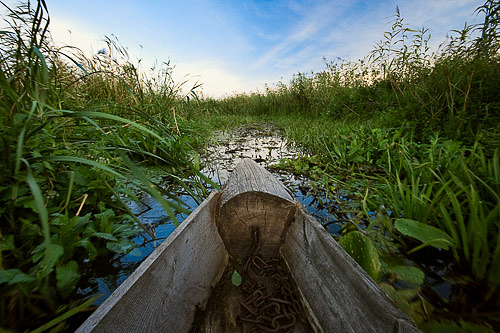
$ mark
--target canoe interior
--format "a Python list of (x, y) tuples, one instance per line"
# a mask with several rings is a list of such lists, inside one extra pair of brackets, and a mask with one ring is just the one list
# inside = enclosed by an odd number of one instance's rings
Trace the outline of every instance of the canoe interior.
[[(249, 256), (272, 257), (280, 258), (293, 277), (307, 323), (295, 326), (294, 332), (419, 332), (418, 328), (412, 322), (345, 251), (339, 246), (330, 234), (294, 200), (284, 186), (265, 169), (248, 159), (238, 164), (221, 193), (214, 192), (191, 214), (89, 318), (77, 332), (158, 332), (242, 332), (244, 327), (238, 317), (242, 315), (242, 291), (231, 283), (231, 276), (235, 269), (242, 271)], [(255, 247), (257, 233), (259, 247)]]
[[(285, 261), (279, 256), (263, 256), (256, 251), (252, 251), (250, 255), (242, 261), (238, 260), (231, 260), (218, 284), (214, 289), (204, 309), (200, 308), (195, 317), (195, 321), (191, 332), (292, 332), (301, 333), (319, 331), (314, 329), (308, 313), (308, 309), (304, 307), (298, 288), (286, 265)], [(232, 277), (235, 271), (242, 276), (242, 284), (235, 288), (232, 282)]]

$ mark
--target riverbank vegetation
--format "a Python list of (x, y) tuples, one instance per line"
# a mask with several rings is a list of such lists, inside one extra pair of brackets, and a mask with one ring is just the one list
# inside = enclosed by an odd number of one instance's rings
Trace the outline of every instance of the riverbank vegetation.
[[(201, 200), (207, 193), (204, 176), (200, 173), (195, 151), (205, 144), (212, 130), (245, 122), (274, 122), (289, 139), (310, 153), (308, 157), (283, 161), (273, 168), (309, 176), (313, 187), (335, 202), (340, 209), (335, 212), (341, 232), (335, 236), (342, 245), (357, 244), (358, 253), (351, 253), (403, 310), (425, 331), (499, 329), (500, 312), (500, 104), (499, 1), (488, 1), (477, 10), (485, 17), (484, 23), (450, 32), (449, 40), (434, 54), (428, 48), (429, 35), (425, 29), (411, 29), (397, 11), (390, 29), (366, 58), (356, 62), (325, 60), (324, 72), (297, 75), (288, 83), (279, 83), (263, 92), (231, 96), (224, 99), (199, 99), (194, 92), (198, 84), (188, 88), (172, 80), (170, 63), (159, 64), (147, 75), (140, 70), (140, 63), (131, 63), (126, 50), (115, 37), (106, 39), (107, 47), (90, 57), (73, 47), (58, 48), (51, 43), (46, 3), (41, 1), (10, 9), (9, 26), (1, 31), (0, 51), (0, 161), (3, 171), (0, 176), (0, 327), (11, 330), (66, 329), (66, 318), (88, 308), (95, 299), (81, 299), (77, 292), (82, 274), (90, 270), (97, 257), (126, 253), (134, 247), (133, 236), (153, 232), (133, 215), (125, 202), (137, 199), (134, 189), (140, 188), (159, 200), (175, 224), (177, 212), (189, 212), (177, 196), (178, 188)], [(146, 177), (148, 165), (162, 168), (161, 184)], [(188, 91), (189, 99), (181, 93), (181, 87)]]
[(426, 29), (414, 29), (407, 25), (398, 11), (394, 17), (391, 28), (366, 58), (355, 62), (342, 61), (326, 62), (324, 71), (310, 74), (299, 73), (288, 83), (281, 83), (260, 93), (242, 94), (215, 101), (209, 100), (199, 101), (198, 109), (208, 110), (216, 117), (252, 117), (259, 120), (273, 121), (283, 129), (287, 137), (310, 152), (312, 157), (282, 162), (274, 168), (308, 175), (315, 186), (319, 186), (345, 210), (337, 212), (341, 233), (338, 237), (341, 244), (355, 243), (359, 253), (351, 253), (392, 298), (426, 331), (439, 331), (445, 328), (466, 331), (499, 329), (500, 301), (500, 104), (499, 1), (488, 1), (476, 10), (486, 18), (482, 24), (451, 31), (447, 42), (434, 54), (428, 47), (429, 36)]
[[(175, 224), (177, 212), (190, 212), (175, 193), (180, 189), (200, 198), (207, 194), (193, 159), (193, 147), (201, 136), (191, 135), (192, 125), (175, 120), (175, 106), (183, 101), (179, 84), (172, 82), (170, 65), (166, 63), (157, 66), (148, 78), (129, 60), (126, 49), (114, 38), (105, 39), (107, 47), (90, 58), (74, 47), (55, 48), (50, 37), (50, 20), (45, 2), (39, 1), (7, 9), (6, 23), (10, 26), (0, 32), (0, 113), (0, 217), (0, 327), (15, 331), (57, 329), (63, 330), (67, 318), (89, 307), (96, 299), (82, 300), (77, 291), (89, 287), (79, 280), (85, 272), (92, 269), (94, 259), (127, 253), (136, 245), (131, 239), (140, 233), (153, 238), (153, 230), (139, 221), (124, 202), (137, 199), (135, 189), (148, 192), (160, 202)], [(161, 167), (162, 183), (156, 184), (144, 176), (144, 166)]]

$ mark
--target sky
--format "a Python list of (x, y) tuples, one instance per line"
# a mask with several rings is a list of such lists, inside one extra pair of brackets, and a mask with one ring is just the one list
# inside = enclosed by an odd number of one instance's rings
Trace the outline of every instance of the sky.
[[(301, 1), (285, 0), (267, 1), (247, 0), (243, 1), (227, 0), (166, 0), (162, 1), (140, 0), (46, 0), (51, 20), (50, 30), (56, 44), (77, 46), (90, 56), (104, 47), (103, 40), (105, 36), (116, 36), (122, 45), (126, 46), (132, 63), (137, 63), (140, 58), (143, 70), (147, 70), (155, 62), (169, 61), (174, 67), (174, 78), (178, 83), (188, 79), (187, 88), (199, 81), (204, 96), (219, 98), (237, 93), (263, 91), (266, 84), (271, 87), (279, 81), (287, 82), (298, 72), (304, 73), (317, 72), (325, 68), (324, 59), (331, 61), (338, 58), (354, 61), (367, 55), (388, 30), (398, 7), (405, 22), (415, 29), (428, 28), (431, 35), (430, 45), (435, 51), (451, 30), (463, 28), (465, 22), (472, 24), (481, 22), (481, 16), (476, 16), (475, 9), (485, 1), (469, 0), (330, 0), (307, 0)], [(4, 1), (7, 5), (12, 6), (19, 1)]]

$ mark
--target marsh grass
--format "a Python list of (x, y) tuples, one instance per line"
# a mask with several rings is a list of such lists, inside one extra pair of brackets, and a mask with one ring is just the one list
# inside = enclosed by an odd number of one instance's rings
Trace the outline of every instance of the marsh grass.
[[(368, 56), (356, 62), (339, 60), (325, 63), (325, 70), (317, 73), (297, 73), (288, 84), (281, 82), (263, 92), (236, 95), (220, 100), (198, 100), (198, 107), (190, 110), (190, 117), (212, 114), (219, 118), (243, 117), (273, 121), (280, 126), (287, 137), (313, 155), (309, 159), (284, 162), (283, 167), (308, 174), (317, 186), (323, 186), (330, 198), (341, 198), (348, 192), (350, 200), (359, 202), (357, 214), (338, 215), (345, 225), (341, 228), (342, 239), (352, 232), (366, 244), (372, 242), (379, 255), (364, 259), (360, 262), (381, 262), (380, 277), (392, 281), (413, 281), (414, 287), (408, 290), (383, 283), (384, 289), (423, 327), (477, 327), (459, 320), (452, 324), (440, 317), (444, 312), (453, 313), (454, 319), (461, 318), (462, 312), (475, 313), (498, 309), (500, 246), (499, 185), (500, 102), (497, 89), (500, 85), (499, 18), (500, 5), (498, 1), (487, 1), (476, 10), (484, 19), (483, 23), (451, 31), (448, 40), (434, 53), (428, 49), (430, 35), (426, 29), (415, 29), (408, 26), (398, 10), (394, 16), (390, 28)], [(446, 254), (447, 264), (443, 278), (454, 286), (451, 298), (464, 299), (463, 290), (476, 290), (483, 303), (461, 304), (460, 312), (447, 300), (431, 304), (422, 297), (425, 283), (423, 279), (411, 279), (411, 275), (421, 277), (426, 264), (419, 255), (423, 251), (437, 257)], [(484, 329), (499, 326), (496, 318), (470, 315)]]
[(281, 82), (272, 87), (268, 86), (264, 92), (237, 95), (218, 101), (204, 102), (223, 113), (265, 115), (302, 114), (327, 115), (332, 120), (351, 120), (360, 119), (382, 121), (390, 127), (411, 123), (416, 140), (424, 141), (436, 132), (450, 139), (456, 139), (471, 145), (480, 138), (483, 144), (492, 146), (499, 142), (500, 105), (498, 99), (500, 62), (498, 48), (499, 43), (498, 2), (488, 1), (477, 10), (485, 16), (484, 22), (474, 26), (465, 25), (462, 29), (451, 31), (447, 42), (436, 52), (430, 52), (428, 45), (430, 35), (426, 29), (415, 29), (406, 24), (399, 10), (394, 15), (390, 30), (384, 33), (384, 37), (367, 57), (358, 61), (325, 61), (325, 70), (317, 73), (297, 73), (288, 84)]
[[(187, 209), (170, 187), (148, 177), (143, 166), (162, 166), (165, 178), (199, 200), (207, 193), (196, 160), (193, 166), (192, 147), (202, 147), (213, 129), (254, 121), (272, 121), (282, 127), (286, 136), (312, 154), (311, 158), (294, 162), (297, 170), (309, 173), (317, 186), (323, 186), (329, 198), (342, 198), (348, 194), (352, 213), (343, 215), (342, 237), (363, 242), (368, 250), (361, 261), (370, 263), (375, 277), (383, 280), (383, 287), (419, 324), (440, 327), (443, 322), (434, 306), (421, 296), (422, 275), (417, 256), (422, 251), (449, 254), (452, 271), (447, 277), (458, 291), (465, 285), (479, 286), (486, 306), (499, 307), (498, 280), (500, 273), (500, 173), (498, 146), (500, 142), (500, 102), (497, 95), (500, 81), (498, 1), (487, 1), (478, 10), (485, 22), (453, 31), (437, 53), (428, 52), (428, 30), (410, 28), (397, 10), (390, 29), (367, 57), (356, 62), (325, 60), (325, 70), (317, 73), (297, 73), (289, 83), (280, 82), (261, 93), (242, 94), (219, 100), (197, 98), (195, 83), (184, 96), (180, 90), (187, 82), (173, 82), (171, 63), (156, 64), (151, 75), (144, 75), (139, 61), (134, 63), (116, 37), (105, 38), (106, 47), (93, 56), (85, 56), (76, 47), (55, 48), (50, 42), (47, 5), (41, 0), (33, 7), (29, 4), (9, 11), (8, 28), (0, 32), (1, 167), (7, 171), (0, 175), (1, 226), (0, 243), (0, 324), (11, 330), (64, 328), (67, 317), (87, 305), (69, 300), (80, 277), (80, 263), (107, 253), (126, 253), (134, 246), (130, 239), (143, 229), (122, 200), (135, 197), (125, 183), (132, 183), (159, 199), (175, 224), (175, 213)], [(388, 281), (402, 281), (413, 286), (409, 289), (394, 288)], [(463, 304), (463, 308), (471, 313), (485, 310), (475, 304)], [(488, 324), (499, 324), (493, 317)]]
[[(132, 214), (124, 202), (137, 198), (128, 184), (132, 183), (136, 189), (149, 192), (162, 206), (177, 226), (176, 214), (190, 212), (178, 197), (176, 188), (183, 188), (199, 201), (207, 194), (204, 185), (207, 181), (192, 162), (194, 145), (199, 144), (200, 138), (193, 134), (190, 123), (175, 118), (175, 107), (184, 103), (179, 84), (174, 83), (171, 77), (172, 67), (167, 63), (155, 69), (153, 76), (142, 75), (138, 65), (131, 64), (125, 49), (116, 38), (106, 38), (107, 50), (88, 58), (74, 47), (55, 48), (50, 39), (50, 22), (45, 1), (41, 0), (10, 8), (6, 7), (8, 27), (0, 32), (0, 139), (0, 165), (3, 170), (0, 177), (0, 327), (14, 331), (55, 329), (64, 330), (69, 317), (87, 308), (92, 301), (79, 300), (75, 290), (82, 273), (82, 265), (93, 261), (99, 256), (128, 253), (136, 244), (131, 240), (140, 232), (153, 233)], [(163, 179), (169, 179), (169, 186), (148, 179), (140, 167), (152, 164), (162, 168)]]
[[(419, 325), (425, 326), (427, 321), (439, 323), (441, 311), (457, 311), (450, 308), (436, 310), (431, 303), (417, 305), (414, 300), (421, 291), (423, 279), (411, 290), (400, 290), (386, 285), (384, 279), (409, 279), (423, 273), (417, 266), (426, 267), (425, 258), (416, 255), (426, 247), (428, 256), (434, 249), (436, 257), (448, 253), (444, 279), (453, 284), (457, 294), (464, 288), (481, 291), (482, 306), (474, 303), (463, 305), (465, 311), (487, 311), (489, 303), (493, 306), (498, 302), (500, 218), (499, 213), (499, 149), (489, 149), (477, 143), (470, 147), (437, 135), (430, 138), (427, 143), (417, 142), (413, 130), (407, 126), (386, 128), (374, 121), (334, 122), (328, 121), (324, 118), (306, 115), (302, 117), (288, 115), (273, 117), (291, 140), (298, 143), (312, 154), (316, 171), (322, 170), (317, 177), (311, 173), (311, 168), (299, 167), (304, 162), (309, 163), (313, 161), (295, 161), (296, 170), (307, 173), (318, 186), (323, 186), (331, 198), (342, 198), (348, 192), (350, 200), (358, 201), (358, 206), (340, 199), (334, 204), (353, 212), (349, 215), (336, 212), (343, 225), (341, 232), (343, 236), (355, 231), (363, 235), (363, 242), (372, 244), (378, 249), (378, 255), (360, 259), (360, 264), (381, 261), (380, 272), (373, 273), (382, 279), (384, 288), (398, 300)], [(402, 267), (409, 267), (411, 276), (400, 276)], [(415, 264), (408, 266), (407, 259), (415, 260)], [(496, 324), (492, 316), (488, 321), (492, 326)], [(405, 298), (405, 292), (413, 297)]]

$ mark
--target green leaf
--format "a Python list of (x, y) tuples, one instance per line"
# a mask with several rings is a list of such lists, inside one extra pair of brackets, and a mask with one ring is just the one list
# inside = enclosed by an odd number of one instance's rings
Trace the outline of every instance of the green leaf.
[(0, 251), (4, 251), (11, 250), (15, 249), (14, 241), (14, 237), (13, 235), (9, 235), (5, 237), (0, 241)]
[(50, 244), (50, 234), (48, 216), (48, 211), (45, 206), (44, 201), (45, 201), (40, 188), (33, 175), (31, 169), (28, 169), (28, 172), (26, 180), (30, 188), (33, 195), (35, 201), (35, 205), (38, 211), (43, 229), (45, 242), (47, 245)]
[(58, 53), (64, 56), (70, 60), (72, 62), (85, 73), (85, 76), (89, 76), (90, 75), (87, 71), (83, 66), (83, 65), (78, 62), (74, 59), (68, 55), (60, 51)]
[(113, 241), (117, 241), (117, 238), (111, 234), (110, 233), (96, 232), (92, 234), (94, 235), (94, 236), (105, 239)]
[(136, 128), (142, 132), (149, 134), (162, 142), (165, 142), (165, 139), (157, 133), (142, 125), (138, 123), (128, 119), (115, 115), (103, 112), (89, 111), (78, 111), (62, 110), (58, 110), (63, 112), (66, 116), (73, 117), (81, 117), (81, 118), (85, 117), (106, 119), (115, 121), (130, 125), (131, 126)]
[(412, 289), (405, 289), (397, 290), (392, 286), (385, 283), (378, 284), (382, 290), (395, 302), (397, 306), (407, 314), (418, 324), (425, 320), (423, 314), (427, 313), (424, 308), (428, 311), (432, 309), (432, 305), (424, 301), (420, 301), (420, 299), (415, 300), (415, 296), (418, 294), (419, 290), (418, 288)]
[(142, 172), (123, 152), (119, 151), (119, 154), (122, 159), (129, 168), (140, 181), (143, 185), (145, 190), (147, 191), (153, 196), (166, 212), (170, 218), (170, 219), (175, 227), (179, 227), (179, 223), (176, 217), (172, 208), (174, 204), (163, 198), (161, 194), (153, 185)]
[(378, 281), (381, 265), (379, 256), (377, 251), (371, 240), (359, 231), (352, 231), (340, 239), (339, 243), (350, 256), (374, 279)]
[(63, 297), (67, 297), (71, 291), (75, 288), (76, 284), (80, 278), (80, 274), (78, 272), (78, 265), (76, 261), (72, 260), (66, 264), (62, 266), (57, 267), (56, 270), (57, 286)]
[(388, 272), (396, 274), (398, 280), (405, 281), (415, 285), (419, 285), (423, 283), (425, 278), (423, 271), (416, 267), (412, 266), (398, 265), (400, 266), (390, 267), (387, 270)]
[(124, 175), (109, 167), (103, 164), (87, 159), (79, 157), (71, 156), (48, 156), (43, 158), (44, 161), (56, 161), (60, 162), (79, 163), (89, 165), (107, 172), (116, 176), (120, 178), (125, 178), (125, 176)]
[(41, 269), (40, 278), (44, 278), (51, 273), (58, 259), (62, 256), (64, 252), (64, 248), (59, 245), (50, 243), (46, 245), (43, 260), (38, 264)]
[(136, 245), (133, 241), (126, 239), (122, 239), (118, 242), (108, 242), (106, 245), (107, 249), (113, 252), (121, 254), (121, 253), (125, 253), (130, 250)]
[(455, 245), (452, 238), (448, 234), (441, 230), (433, 226), (428, 225), (414, 220), (408, 219), (398, 219), (395, 223), (395, 228), (402, 234), (419, 240), (424, 243), (410, 251), (413, 252), (426, 246), (432, 246), (441, 249), (448, 250), (450, 246), (454, 247)]
[(37, 56), (38, 56), (41, 61), (42, 75), (42, 79), (44, 83), (47, 81), (48, 77), (48, 69), (44, 55), (41, 52), (36, 46), (33, 46), (33, 50)]
[(69, 310), (60, 316), (39, 327), (32, 332), (33, 333), (39, 333), (47, 331), (47, 330), (56, 325), (64, 321), (74, 315), (86, 309), (94, 303), (100, 296), (99, 295), (94, 297), (93, 297), (88, 300), (84, 303), (70, 310)]
[(22, 283), (31, 282), (35, 280), (35, 278), (31, 276), (24, 273), (18, 269), (7, 269), (3, 270), (0, 270), (0, 284), (5, 283), (9, 284), (10, 285), (18, 283)]
[(237, 270), (235, 270), (232, 275), (231, 280), (232, 284), (237, 287), (241, 285), (242, 283), (242, 278), (240, 274), (239, 274)]
[(98, 251), (91, 241), (88, 240), (88, 238), (84, 238), (84, 239), (78, 241), (74, 243), (74, 247), (79, 246), (84, 248), (88, 251), (89, 257), (88, 259), (91, 260), (95, 259), (95, 258), (99, 253)]

